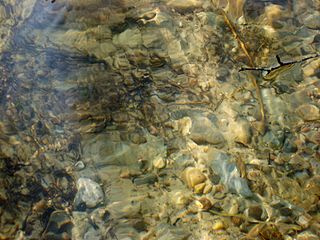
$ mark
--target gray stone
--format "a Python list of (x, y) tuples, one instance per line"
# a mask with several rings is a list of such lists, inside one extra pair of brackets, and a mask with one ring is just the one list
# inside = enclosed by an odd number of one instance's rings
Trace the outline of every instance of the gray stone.
[(102, 238), (100, 231), (94, 228), (91, 223), (88, 217), (87, 213), (83, 212), (73, 211), (75, 212), (72, 212), (73, 219), (72, 220), (73, 224), (72, 233), (72, 239), (76, 239), (97, 240), (103, 239)]
[(283, 131), (276, 131), (278, 132), (272, 131), (268, 131), (263, 137), (262, 141), (264, 146), (274, 149), (280, 149), (283, 143), (284, 139), (284, 135)]
[(167, 40), (171, 42), (170, 43), (167, 47), (167, 51), (171, 62), (171, 64), (174, 68), (178, 68), (179, 69), (183, 66), (188, 63), (188, 60), (184, 50), (186, 43), (172, 37), (171, 38)]
[(134, 184), (139, 185), (148, 184), (152, 184), (156, 182), (157, 180), (157, 176), (154, 174), (146, 174), (144, 175), (134, 179)]
[(232, 192), (237, 193), (245, 197), (251, 197), (252, 193), (249, 187), (246, 179), (240, 177), (240, 172), (237, 167), (236, 163), (233, 161), (229, 155), (223, 152), (219, 151), (211, 151), (210, 156), (212, 160), (211, 165), (213, 171), (221, 177), (221, 182)]
[(121, 201), (117, 201), (110, 204), (106, 207), (106, 209), (110, 214), (112, 219), (120, 219), (124, 218), (131, 219), (135, 219), (141, 217), (141, 199), (137, 199), (132, 197)]
[(320, 15), (318, 14), (310, 14), (309, 16), (304, 19), (304, 21), (303, 21), (305, 26), (311, 29), (318, 30), (320, 29)]
[(66, 212), (62, 210), (58, 210), (51, 213), (51, 214), (47, 225), (45, 231), (42, 235), (45, 239), (62, 239), (66, 237), (69, 239), (71, 237), (72, 233), (72, 222), (70, 218)]
[(284, 152), (287, 153), (292, 153), (296, 151), (297, 151), (297, 147), (295, 143), (294, 144), (295, 138), (291, 137), (287, 137), (284, 142), (283, 147)]
[(126, 142), (121, 142), (117, 140), (112, 140), (108, 134), (99, 134), (94, 137), (84, 141), (84, 157), (88, 162), (93, 161), (96, 167), (99, 168), (110, 167), (110, 165), (131, 167), (130, 168), (138, 170), (139, 168), (138, 160), (140, 159), (146, 166), (151, 165), (152, 161), (157, 157), (166, 157), (166, 147), (164, 144), (163, 139), (159, 138), (149, 135), (144, 136), (146, 143), (138, 145)]
[(83, 177), (78, 179), (77, 183), (77, 187), (78, 191), (75, 198), (75, 206), (79, 206), (81, 203), (85, 203), (87, 207), (92, 208), (96, 206), (104, 200), (104, 194), (99, 184), (88, 178)]
[(191, 236), (190, 232), (185, 229), (177, 228), (175, 228), (167, 224), (161, 224), (157, 227), (157, 231), (156, 233), (157, 239), (162, 240), (185, 240), (189, 239), (190, 234)]
[(192, 126), (190, 130), (190, 138), (198, 144), (205, 144), (222, 145), (225, 141), (224, 137), (216, 127), (208, 118), (204, 117), (195, 117), (192, 122)]
[(101, 233), (97, 230), (92, 227), (90, 228), (89, 228), (87, 232), (84, 234), (83, 239), (86, 240), (101, 240), (102, 238)]
[(117, 35), (114, 36), (113, 40), (113, 44), (117, 45), (118, 46), (133, 48), (138, 46), (142, 44), (142, 39), (140, 31), (138, 28), (133, 28), (131, 29), (127, 29), (121, 33)]
[(161, 29), (157, 28), (148, 28), (143, 32), (142, 36), (143, 44), (146, 48), (160, 48), (165, 46), (165, 42), (161, 34), (158, 33), (161, 32)]

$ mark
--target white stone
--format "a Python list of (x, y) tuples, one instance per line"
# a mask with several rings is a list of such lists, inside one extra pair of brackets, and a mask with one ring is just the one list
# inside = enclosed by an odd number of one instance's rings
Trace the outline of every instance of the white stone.
[(87, 207), (92, 208), (96, 206), (104, 200), (104, 195), (102, 190), (99, 184), (88, 178), (80, 177), (77, 182), (77, 187), (78, 191), (75, 198), (75, 202), (78, 203), (85, 203)]

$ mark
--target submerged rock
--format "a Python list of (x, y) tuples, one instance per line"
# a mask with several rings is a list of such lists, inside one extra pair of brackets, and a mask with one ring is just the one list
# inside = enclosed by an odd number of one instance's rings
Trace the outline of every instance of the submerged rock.
[(133, 180), (133, 183), (139, 186), (139, 185), (148, 184), (152, 184), (156, 182), (157, 180), (157, 176), (155, 174), (149, 173), (151, 174), (146, 174), (138, 177)]
[(119, 34), (114, 36), (113, 40), (113, 44), (118, 46), (125, 47), (129, 47), (131, 48), (136, 47), (142, 44), (142, 37), (139, 29), (138, 28), (134, 28), (132, 29), (128, 29), (123, 32)]
[(99, 231), (92, 226), (88, 217), (87, 213), (75, 211), (75, 212), (72, 213), (73, 219), (72, 219), (74, 226), (72, 230), (72, 235), (73, 239), (88, 239), (86, 240), (92, 239), (96, 240), (101, 239), (102, 236), (100, 235)]
[(192, 10), (192, 9), (200, 7), (202, 5), (202, 1), (198, 0), (169, 0), (168, 2), (167, 0), (167, 5), (170, 7), (174, 8), (178, 10)]
[(157, 169), (161, 169), (165, 167), (166, 165), (166, 161), (161, 157), (156, 157), (153, 161), (153, 166)]
[(86, 207), (92, 208), (103, 202), (104, 198), (104, 194), (99, 184), (88, 178), (83, 177), (78, 179), (77, 183), (77, 187), (78, 191), (76, 195), (74, 203), (77, 208), (81, 203), (85, 203)]
[(43, 237), (47, 239), (70, 239), (72, 234), (73, 223), (68, 215), (65, 211), (59, 211), (59, 210), (51, 213), (45, 232), (43, 233)]
[(191, 233), (185, 230), (187, 229), (175, 228), (166, 224), (162, 224), (157, 227), (156, 234), (157, 238), (155, 239), (164, 240), (187, 240), (191, 234), (189, 234)]
[(252, 193), (249, 187), (246, 179), (240, 177), (240, 172), (237, 167), (236, 163), (232, 161), (231, 157), (227, 154), (223, 152), (217, 151), (215, 151), (210, 155), (211, 159), (211, 167), (215, 173), (219, 175), (221, 177), (221, 181), (224, 185), (228, 187), (231, 192), (234, 192), (239, 194), (245, 197), (251, 197)]
[(219, 220), (215, 222), (212, 227), (213, 230), (216, 231), (220, 230), (225, 229), (226, 226), (225, 225), (223, 221)]
[(190, 130), (190, 138), (198, 144), (211, 144), (215, 145), (222, 146), (225, 141), (225, 139), (221, 132), (218, 129), (208, 118), (204, 117), (196, 117), (192, 122), (192, 126)]
[(303, 20), (305, 26), (311, 29), (318, 30), (320, 29), (320, 14), (312, 14), (314, 15), (310, 15), (304, 19), (304, 22)]
[[(130, 143), (126, 141), (120, 141), (120, 139), (112, 139), (110, 134), (100, 134), (85, 141), (84, 148), (84, 158), (88, 161), (94, 160), (93, 161), (98, 168), (106, 168), (112, 166), (123, 166), (138, 170), (141, 167), (147, 167), (152, 166), (152, 161), (159, 158), (165, 158), (167, 153), (166, 147), (164, 144), (163, 139), (149, 135), (145, 135), (143, 139), (145, 143), (140, 144), (136, 144)], [(139, 161), (142, 164), (138, 164), (138, 159)]]
[(250, 124), (248, 121), (244, 120), (242, 120), (235, 122), (231, 127), (231, 131), (233, 135), (234, 141), (246, 145), (250, 143), (252, 134), (251, 133), (251, 129)]
[(206, 180), (206, 176), (202, 173), (200, 169), (194, 168), (188, 167), (190, 168), (185, 169), (183, 173), (183, 178), (188, 187), (193, 188), (199, 184), (204, 183)]
[(284, 139), (284, 135), (283, 131), (279, 130), (280, 131), (268, 131), (263, 137), (262, 141), (263, 145), (272, 149), (280, 149), (280, 148), (283, 144)]
[(314, 105), (310, 104), (304, 104), (300, 106), (299, 106), (296, 111), (299, 116), (304, 120), (306, 121), (310, 121), (319, 120), (320, 118), (320, 111), (318, 107)]
[(142, 215), (141, 214), (141, 201), (134, 198), (128, 198), (130, 199), (125, 199), (121, 201), (112, 203), (107, 206), (106, 209), (110, 214), (112, 218), (116, 219), (120, 219), (124, 218), (133, 219), (137, 218)]

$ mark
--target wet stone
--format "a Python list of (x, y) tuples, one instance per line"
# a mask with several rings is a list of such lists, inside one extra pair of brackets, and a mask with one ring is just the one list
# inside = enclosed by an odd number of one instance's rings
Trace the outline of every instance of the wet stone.
[(257, 206), (249, 206), (249, 208), (247, 210), (247, 214), (248, 216), (253, 218), (257, 220), (261, 220), (263, 212), (262, 208), (261, 207), (256, 205)]
[(320, 15), (318, 14), (313, 14), (315, 15), (311, 15), (305, 18), (303, 22), (304, 22), (305, 26), (311, 29), (318, 30), (320, 29)]
[(188, 187), (193, 188), (197, 185), (202, 183), (206, 180), (206, 176), (200, 170), (196, 168), (190, 168), (192, 167), (185, 169), (183, 173), (183, 178)]
[(245, 197), (251, 197), (252, 193), (250, 189), (246, 180), (246, 179), (240, 177), (240, 173), (237, 167), (235, 162), (232, 161), (231, 157), (227, 154), (223, 152), (215, 151), (214, 151), (210, 154), (211, 162), (211, 167), (214, 172), (221, 177), (221, 182), (230, 189), (230, 191), (237, 193)]
[(137, 200), (134, 198), (129, 198), (127, 199), (111, 203), (106, 206), (106, 210), (110, 213), (112, 219), (119, 219), (123, 218), (132, 219), (138, 218), (141, 214), (141, 201)]
[(320, 237), (315, 234), (309, 231), (304, 231), (298, 234), (296, 239), (299, 240), (318, 240), (319, 238)]
[(72, 230), (72, 237), (75, 239), (87, 239), (87, 240), (91, 239), (98, 240), (103, 239), (102, 235), (99, 230), (92, 225), (92, 220), (91, 222), (86, 212), (77, 212), (76, 211), (72, 213), (73, 217), (73, 221), (74, 227)]
[(166, 161), (161, 157), (157, 157), (157, 158), (153, 160), (153, 166), (157, 169), (161, 169), (165, 167), (166, 165)]
[(225, 229), (225, 223), (224, 225), (223, 221), (219, 220), (215, 222), (212, 227), (213, 230), (216, 231)]
[(83, 177), (78, 179), (77, 183), (77, 187), (78, 191), (75, 197), (74, 205), (77, 207), (81, 204), (84, 203), (88, 208), (92, 208), (103, 202), (104, 198), (104, 194), (99, 184), (88, 178)]
[(77, 171), (83, 170), (85, 168), (85, 164), (81, 161), (80, 161), (76, 162), (76, 164), (74, 166)]
[(154, 174), (146, 174), (139, 177), (135, 178), (134, 178), (133, 182), (134, 184), (139, 186), (140, 185), (148, 184), (152, 184), (156, 182), (157, 180), (157, 176)]
[(320, 118), (320, 111), (318, 107), (314, 105), (310, 104), (305, 104), (300, 106), (299, 106), (296, 111), (297, 113), (303, 120), (308, 121), (312, 121), (319, 120)]
[(191, 10), (195, 8), (200, 7), (202, 4), (202, 2), (198, 0), (168, 0), (167, 3), (168, 6), (174, 8), (178, 10)]
[(280, 130), (276, 132), (274, 131), (269, 131), (264, 135), (262, 140), (264, 145), (273, 149), (278, 149), (282, 146), (284, 135), (284, 133)]
[(297, 149), (297, 147), (294, 141), (296, 140), (292, 137), (287, 137), (284, 142), (283, 147), (284, 152), (288, 153), (292, 153), (296, 151)]
[(246, 145), (250, 143), (251, 139), (251, 128), (249, 122), (244, 120), (241, 120), (234, 123), (231, 128), (231, 131), (234, 136), (234, 141)]
[(189, 232), (183, 229), (179, 229), (173, 228), (166, 224), (160, 224), (162, 225), (158, 226), (156, 234), (158, 240), (186, 240), (189, 238), (190, 234)]
[(58, 239), (71, 238), (72, 232), (73, 224), (70, 218), (66, 212), (62, 211), (55, 211), (51, 213), (46, 229), (43, 235), (44, 236), (48, 239)]
[(192, 122), (192, 126), (190, 130), (190, 138), (198, 144), (211, 144), (219, 146), (223, 146), (225, 140), (222, 134), (207, 117), (196, 117)]
[(128, 29), (118, 35), (115, 35), (113, 39), (113, 44), (116, 45), (123, 47), (129, 47), (131, 48), (139, 46), (141, 43), (142, 45), (142, 39), (141, 35), (140, 30), (136, 28), (131, 28), (133, 29)]

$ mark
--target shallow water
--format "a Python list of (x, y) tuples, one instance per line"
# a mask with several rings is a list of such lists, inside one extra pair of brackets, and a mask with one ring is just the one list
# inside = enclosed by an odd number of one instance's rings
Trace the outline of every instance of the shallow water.
[(319, 0), (299, 1), (225, 1), (169, 0), (157, 1), (103, 0), (81, 1), (4, 0), (0, 2), (0, 124), (0, 203), (0, 239), (307, 239), (318, 239), (320, 235), (319, 203), (320, 181), (319, 123), (320, 117)]

